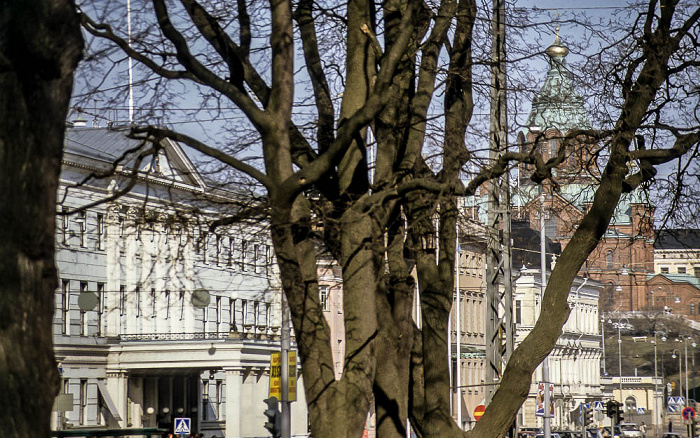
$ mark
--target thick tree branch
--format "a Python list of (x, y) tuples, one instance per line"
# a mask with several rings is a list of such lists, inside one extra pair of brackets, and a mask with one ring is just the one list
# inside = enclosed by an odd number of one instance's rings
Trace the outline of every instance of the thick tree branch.
[(275, 187), (271, 179), (265, 174), (252, 166), (245, 163), (217, 149), (213, 148), (198, 140), (190, 136), (167, 129), (149, 126), (143, 127), (133, 127), (132, 132), (135, 138), (145, 138), (139, 135), (145, 133), (147, 139), (154, 141), (165, 137), (175, 141), (183, 143), (196, 150), (250, 176), (265, 186), (270, 191), (274, 191)]
[(313, 5), (313, 0), (300, 0), (295, 13), (295, 18), (299, 26), (307, 70), (313, 86), (315, 101), (319, 119), (317, 137), (318, 149), (322, 152), (328, 149), (334, 138), (335, 114), (329, 88), (326, 77), (322, 67), (321, 58), (318, 48), (318, 42), (312, 13)]
[(116, 35), (108, 24), (96, 23), (84, 13), (80, 13), (80, 17), (82, 27), (91, 34), (97, 37), (106, 39), (114, 43), (130, 57), (143, 64), (157, 74), (167, 79), (188, 79), (200, 83), (202, 82), (193, 74), (186, 70), (180, 71), (172, 70), (165, 68), (135, 49), (124, 39)]

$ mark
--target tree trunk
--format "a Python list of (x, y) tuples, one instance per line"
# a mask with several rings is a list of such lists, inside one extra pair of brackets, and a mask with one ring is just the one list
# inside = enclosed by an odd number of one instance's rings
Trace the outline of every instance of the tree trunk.
[(0, 10), (0, 194), (0, 317), (0, 393), (5, 395), (0, 403), (0, 416), (4, 436), (21, 437), (49, 437), (52, 404), (59, 387), (59, 378), (53, 351), (52, 336), (52, 321), (57, 280), (54, 258), (55, 203), (60, 168), (66, 116), (73, 83), (73, 74), (83, 47), (75, 5), (70, 0), (17, 0), (4, 2)]

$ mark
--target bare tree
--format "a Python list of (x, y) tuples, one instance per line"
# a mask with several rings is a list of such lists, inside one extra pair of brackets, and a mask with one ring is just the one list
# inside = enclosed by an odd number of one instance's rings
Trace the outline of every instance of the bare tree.
[(66, 119), (73, 83), (73, 73), (81, 56), (83, 43), (75, 5), (69, 0), (30, 0), (5, 2), (0, 8), (0, 193), (0, 312), (0, 390), (5, 396), (0, 404), (0, 412), (6, 435), (16, 437), (49, 437), (52, 405), (59, 386), (59, 378), (53, 352), (52, 329), (54, 294), (57, 278), (54, 262), (54, 225), (56, 197)]
[[(115, 11), (83, 8), (82, 23), (86, 31), (142, 64), (144, 77), (157, 90), (169, 81), (190, 84), (207, 99), (232, 103), (259, 136), (238, 153), (261, 147), (260, 167), (190, 135), (162, 126), (136, 126), (132, 136), (154, 140), (166, 137), (183, 143), (255, 179), (267, 193), (272, 237), (302, 361), (306, 396), (314, 437), (361, 437), (372, 398), (376, 404), (378, 436), (404, 437), (407, 418), (422, 437), (456, 436), (462, 433), (450, 416), (447, 352), (447, 324), (452, 301), (458, 197), (473, 195), (478, 187), (519, 163), (531, 164), (535, 182), (552, 181), (553, 171), (582, 136), (601, 145), (593, 164), (601, 166), (594, 199), (559, 259), (543, 299), (542, 317), (509, 361), (499, 388), (486, 412), (469, 436), (501, 436), (508, 429), (528, 392), (533, 371), (553, 347), (569, 314), (567, 298), (573, 279), (606, 230), (622, 194), (653, 182), (656, 166), (678, 158), (697, 146), (700, 135), (696, 116), (685, 117), (675, 126), (660, 116), (677, 97), (665, 94), (678, 77), (690, 84), (697, 75), (697, 38), (700, 10), (679, 9), (677, 0), (649, 1), (645, 8), (630, 8), (635, 15), (628, 23), (627, 33), (598, 52), (598, 77), (601, 105), (610, 117), (601, 120), (601, 129), (572, 130), (564, 135), (557, 155), (545, 161), (535, 142), (518, 152), (507, 152), (496, 162), (484, 163), (465, 185), (462, 174), (469, 164), (482, 161), (477, 145), (465, 143), (479, 87), (488, 89), (488, 77), (479, 69), (489, 58), (474, 58), (474, 52), (488, 53), (488, 46), (478, 46), (490, 13), (473, 0), (444, 0), (439, 2), (350, 0), (346, 3), (278, 0), (265, 5), (259, 2), (212, 2), (152, 0), (138, 6), (143, 23), (130, 40), (114, 19)], [(329, 329), (320, 308), (317, 272), (317, 249), (319, 245), (342, 266), (346, 341), (342, 378), (335, 379)], [(416, 328), (410, 313), (416, 279), (421, 290), (422, 329)], [(641, 139), (663, 130), (666, 141), (645, 142)], [(305, 118), (298, 108), (312, 106), (314, 116)], [(437, 124), (431, 111), (437, 104), (443, 111)], [(319, 36), (320, 31), (343, 38), (330, 41)], [(294, 100), (306, 84), (309, 92)], [(111, 52), (97, 41), (96, 50)], [(376, 159), (368, 151), (376, 146)], [(688, 116), (686, 107), (675, 109)], [(415, 265), (418, 279), (410, 275)]]

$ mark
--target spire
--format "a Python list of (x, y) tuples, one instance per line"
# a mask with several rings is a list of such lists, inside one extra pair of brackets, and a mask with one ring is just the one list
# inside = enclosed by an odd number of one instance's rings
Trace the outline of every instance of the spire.
[(568, 48), (561, 44), (559, 34), (560, 29), (557, 25), (556, 30), (555, 40), (554, 40), (553, 44), (548, 47), (545, 52), (551, 58), (560, 58), (562, 59), (567, 56), (569, 52)]
[(569, 52), (568, 48), (561, 42), (557, 25), (554, 42), (545, 51), (549, 58), (549, 67), (544, 84), (533, 100), (532, 108), (525, 126), (536, 126), (544, 132), (548, 129), (557, 129), (563, 134), (574, 128), (586, 129), (592, 127), (583, 105), (583, 99), (575, 92), (565, 58)]

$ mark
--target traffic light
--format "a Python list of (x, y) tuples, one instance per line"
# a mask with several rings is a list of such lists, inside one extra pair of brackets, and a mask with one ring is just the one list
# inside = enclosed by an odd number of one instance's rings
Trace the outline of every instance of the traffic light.
[(617, 404), (616, 419), (616, 424), (620, 424), (620, 423), (624, 422), (624, 409), (622, 404), (618, 402)]
[(613, 400), (609, 400), (606, 404), (606, 415), (610, 418), (617, 418), (617, 402)]
[(594, 423), (594, 412), (592, 408), (588, 408), (584, 410), (584, 426), (588, 426)]
[(278, 406), (278, 399), (273, 396), (263, 400), (267, 404), (267, 408), (264, 413), (267, 418), (267, 420), (264, 426), (271, 434), (273, 438), (281, 438), (281, 413)]

